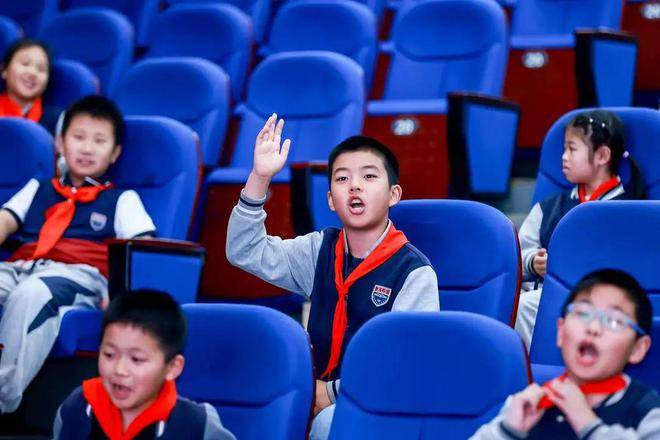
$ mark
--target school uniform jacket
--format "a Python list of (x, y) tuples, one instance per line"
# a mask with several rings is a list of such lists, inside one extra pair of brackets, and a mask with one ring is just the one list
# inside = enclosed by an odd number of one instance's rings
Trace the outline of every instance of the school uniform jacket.
[(510, 402), (509, 398), (498, 415), (490, 422), (479, 429), (470, 440), (568, 439), (593, 440), (621, 440), (656, 439), (660, 438), (660, 396), (655, 390), (640, 382), (624, 375), (626, 382), (626, 388), (611, 395), (602, 403), (593, 409), (598, 418), (577, 434), (572, 429), (565, 416), (556, 408), (547, 409), (540, 421), (528, 433), (520, 432), (509, 427), (503, 422), (505, 412)]
[[(228, 260), (233, 264), (283, 289), (302, 294), (311, 299), (312, 305), (308, 328), (314, 352), (314, 363), (317, 374), (321, 374), (326, 368), (330, 354), (333, 316), (337, 300), (337, 291), (334, 284), (334, 259), (335, 246), (340, 230), (331, 228), (286, 240), (267, 235), (264, 224), (266, 216), (263, 206), (266, 200), (252, 200), (242, 194), (238, 204), (233, 210), (229, 220), (226, 250)], [(357, 281), (351, 288), (347, 300), (348, 325), (343, 342), (342, 353), (353, 335), (367, 320), (381, 313), (392, 311), (439, 311), (439, 298), (436, 275), (427, 258), (408, 242), (383, 264)], [(361, 262), (362, 258), (353, 258), (347, 251), (345, 260), (344, 279)], [(340, 383), (331, 381), (327, 384), (330, 397), (333, 402)], [(364, 258), (384, 240), (391, 225), (391, 221), (387, 229)], [(331, 376), (336, 379), (339, 375), (338, 368)]]

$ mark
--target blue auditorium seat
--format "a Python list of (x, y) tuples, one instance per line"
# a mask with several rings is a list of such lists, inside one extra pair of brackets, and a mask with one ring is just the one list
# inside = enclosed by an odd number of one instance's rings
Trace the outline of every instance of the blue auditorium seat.
[(631, 105), (637, 49), (637, 44), (633, 36), (619, 33), (623, 4), (623, 0), (529, 0), (518, 2), (513, 12), (511, 23), (511, 50), (504, 95), (521, 104), (521, 128), (518, 139), (518, 146), (537, 148), (552, 122), (562, 114), (576, 107), (597, 106), (622, 106)]
[(380, 64), (389, 68), (377, 71), (373, 95), (377, 99), (369, 102), (364, 133), (382, 141), (394, 150), (401, 162), (401, 179), (407, 198), (431, 198), (446, 197), (450, 191), (455, 196), (466, 197), (472, 194), (507, 194), (518, 115), (517, 106), (499, 99), (504, 77), (508, 49), (505, 14), (495, 0), (423, 0), (404, 2), (395, 17), (391, 42), (383, 44)]
[[(478, 202), (458, 200), (408, 200), (401, 202), (391, 210), (390, 217), (398, 229), (403, 231), (411, 242), (429, 258), (437, 274), (439, 287), (441, 310), (466, 311), (488, 316), (506, 324), (513, 324), (520, 288), (521, 270), (517, 234), (511, 221), (499, 211), (487, 205)], [(479, 255), (489, 256), (485, 258), (476, 257)]]
[[(157, 228), (156, 235), (159, 239), (185, 239), (191, 220), (199, 185), (200, 157), (195, 135), (188, 127), (176, 121), (162, 117), (128, 116), (126, 120), (126, 131), (122, 154), (109, 171), (109, 177), (118, 188), (134, 189), (139, 195)], [(119, 270), (128, 280), (112, 279), (117, 271), (112, 246), (110, 250), (110, 293), (115, 295), (129, 287), (136, 289), (145, 287), (162, 289), (169, 292), (182, 303), (195, 301), (201, 262), (196, 256), (190, 258), (183, 254), (174, 255), (170, 260), (166, 258), (167, 244), (164, 248), (143, 249), (138, 242), (129, 244), (127, 251), (136, 246), (137, 250), (128, 263), (132, 267), (126, 272)], [(81, 351), (94, 351), (98, 350), (101, 312), (97, 310), (74, 310), (64, 315), (58, 337), (50, 357), (70, 357)], [(147, 244), (158, 240), (147, 240)]]
[(76, 8), (93, 6), (106, 7), (118, 11), (127, 17), (132, 24), (135, 30), (136, 42), (138, 46), (143, 46), (148, 36), (150, 23), (155, 18), (159, 11), (159, 0), (61, 0), (60, 9), (65, 10)]
[(44, 28), (39, 37), (50, 46), (56, 59), (65, 58), (78, 61), (90, 68), (99, 77), (102, 93), (110, 94), (127, 69), (133, 54), (133, 28), (126, 18), (122, 14), (108, 9), (91, 7), (71, 10), (58, 15)]
[(314, 384), (311, 354), (308, 338), (299, 323), (281, 313), (259, 306), (215, 304), (190, 304), (183, 306), (188, 320), (188, 338), (185, 350), (186, 366), (177, 383), (178, 390), (182, 395), (197, 401), (208, 402), (217, 408), (223, 423), (237, 438), (246, 440), (267, 438), (271, 440), (304, 439), (313, 401)]
[(241, 101), (246, 74), (250, 60), (253, 41), (252, 28), (250, 18), (237, 8), (228, 4), (179, 4), (171, 7), (159, 15), (152, 25), (152, 31), (147, 42), (146, 57), (179, 56), (201, 57), (219, 65), (229, 75), (234, 103)]
[[(660, 112), (644, 108), (635, 108), (616, 107), (604, 109), (612, 111), (620, 117), (625, 127), (625, 147), (639, 166), (646, 185), (647, 197), (651, 199), (660, 199), (660, 149), (657, 142), (660, 137)], [(561, 157), (563, 153), (565, 126), (580, 112), (589, 109), (582, 109), (569, 112), (557, 120), (547, 134), (543, 143), (539, 168), (533, 202), (538, 202), (558, 192), (574, 186), (566, 180), (561, 169)], [(622, 160), (621, 174), (625, 181), (627, 177), (627, 160)]]
[(52, 63), (48, 87), (43, 97), (44, 114), (41, 119), (40, 123), (45, 126), (52, 132), (54, 132), (58, 117), (62, 111), (66, 110), (69, 106), (82, 97), (92, 94), (98, 94), (100, 91), (100, 85), (98, 77), (88, 68), (83, 64), (76, 61), (65, 59), (57, 59)]
[[(229, 166), (216, 169), (209, 174), (206, 180), (208, 194), (200, 241), (208, 250), (207, 268), (202, 283), (203, 295), (211, 297), (261, 297), (268, 291), (273, 296), (281, 291), (230, 265), (225, 258), (225, 228), (219, 228), (218, 224), (226, 224), (229, 212), (238, 199), (238, 193), (251, 170), (255, 137), (270, 115), (275, 112), (286, 121), (283, 136), (292, 138), (292, 145), (287, 162), (318, 160), (326, 160), (331, 149), (345, 138), (359, 133), (362, 127), (364, 104), (364, 82), (362, 69), (352, 60), (340, 54), (308, 51), (274, 54), (261, 62), (249, 80), (246, 102), (238, 109), (240, 125)], [(289, 201), (290, 169), (284, 168), (273, 180), (271, 200), (267, 208), (274, 223), (269, 222), (271, 234), (287, 237), (292, 235)]]
[[(654, 308), (656, 335), (659, 331), (657, 318), (660, 314), (660, 280), (657, 275), (658, 269), (658, 251), (660, 244), (660, 235), (657, 228), (660, 223), (660, 201), (610, 201), (602, 203), (584, 203), (571, 210), (558, 224), (551, 239), (548, 251), (548, 268), (544, 283), (530, 351), (533, 379), (540, 383), (561, 373), (563, 366), (561, 354), (556, 345), (556, 324), (563, 303), (572, 289), (583, 276), (597, 269), (614, 268), (626, 271), (636, 278), (649, 295)], [(642, 376), (654, 386), (660, 387), (660, 376), (657, 372), (658, 351), (654, 350), (655, 365), (649, 358), (650, 365), (641, 366)]]
[(343, 54), (357, 62), (364, 69), (367, 91), (370, 86), (375, 65), (377, 30), (377, 25), (374, 14), (368, 7), (357, 2), (341, 0), (300, 0), (286, 2), (278, 11), (273, 23), (267, 45), (264, 49), (265, 55), (289, 51), (312, 50), (325, 50)]
[(349, 345), (342, 366), (341, 388), (330, 434), (330, 440), (359, 439), (363, 440), (414, 439), (465, 439), (496, 415), (507, 396), (523, 389), (528, 383), (525, 354), (521, 339), (513, 329), (487, 317), (464, 312), (411, 312), (407, 313), (385, 313), (370, 320), (359, 330)]
[(268, 28), (271, 12), (271, 0), (165, 0), (166, 4), (172, 5), (184, 3), (225, 3), (235, 6), (246, 13), (252, 20), (255, 39), (258, 43), (262, 43), (266, 39), (268, 32)]
[(24, 118), (0, 118), (0, 157), (6, 158), (0, 162), (0, 203), (4, 203), (23, 187), (32, 178), (52, 178), (55, 170), (55, 156), (52, 137), (42, 126)]
[(199, 137), (204, 165), (212, 166), (216, 165), (225, 133), (229, 114), (230, 90), (228, 77), (220, 67), (204, 59), (188, 57), (162, 57), (143, 60), (132, 65), (119, 84), (112, 96), (125, 115), (154, 115), (170, 117), (187, 125), (195, 131)]
[(8, 47), (22, 36), (22, 31), (19, 25), (13, 20), (7, 17), (0, 15), (0, 55), (3, 55)]
[(27, 37), (34, 37), (39, 34), (40, 30), (57, 14), (58, 0), (5, 0), (0, 2), (0, 15), (6, 16), (17, 22)]

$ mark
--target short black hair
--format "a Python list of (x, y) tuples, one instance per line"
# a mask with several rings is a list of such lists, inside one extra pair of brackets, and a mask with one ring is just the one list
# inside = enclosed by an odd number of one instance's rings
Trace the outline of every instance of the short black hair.
[(561, 314), (562, 318), (566, 316), (568, 305), (574, 301), (578, 294), (589, 292), (596, 286), (601, 285), (611, 285), (621, 289), (629, 300), (633, 303), (635, 312), (635, 319), (640, 328), (647, 334), (651, 332), (653, 314), (652, 305), (645, 291), (636, 279), (631, 275), (624, 271), (616, 269), (600, 269), (588, 274), (581, 279), (572, 291), (562, 306)]
[(620, 163), (623, 157), (625, 149), (625, 131), (623, 123), (619, 117), (613, 112), (605, 110), (591, 110), (582, 112), (576, 116), (569, 122), (568, 127), (580, 128), (583, 133), (584, 139), (591, 149), (590, 154), (590, 158), (597, 149), (604, 145), (609, 147), (611, 151), (611, 159), (609, 165), (609, 169), (612, 174), (616, 174)]
[(384, 166), (388, 176), (389, 186), (399, 184), (399, 164), (397, 159), (393, 152), (385, 145), (373, 138), (365, 136), (351, 136), (337, 145), (329, 154), (328, 163), (328, 176), (329, 182), (331, 182), (334, 163), (338, 156), (344, 153), (358, 151), (372, 151), (383, 158)]
[(113, 125), (114, 145), (122, 144), (124, 132), (124, 120), (121, 112), (113, 101), (105, 97), (98, 95), (88, 95), (77, 101), (66, 110), (62, 126), (62, 136), (65, 135), (72, 121), (76, 116), (84, 114), (97, 119), (107, 120)]
[(109, 324), (124, 324), (138, 328), (153, 336), (158, 342), (167, 362), (171, 361), (177, 354), (183, 354), (187, 332), (187, 325), (185, 316), (179, 304), (168, 293), (147, 289), (140, 289), (120, 296), (114, 299), (110, 304), (104, 315), (102, 325), (102, 338)]
[(46, 55), (48, 63), (48, 81), (49, 83), (52, 71), (52, 56), (49, 47), (43, 42), (36, 39), (26, 38), (22, 38), (12, 43), (4, 52), (0, 66), (0, 71), (4, 72), (8, 67), (11, 62), (18, 51), (32, 47), (38, 47), (42, 49)]

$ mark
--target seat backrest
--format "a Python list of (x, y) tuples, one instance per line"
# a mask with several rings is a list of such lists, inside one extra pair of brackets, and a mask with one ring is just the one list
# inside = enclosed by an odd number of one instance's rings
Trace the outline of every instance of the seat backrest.
[[(436, 272), (439, 286), (441, 310), (466, 311), (486, 315), (506, 324), (510, 323), (516, 307), (520, 285), (521, 270), (519, 258), (519, 245), (515, 228), (509, 219), (496, 209), (478, 202), (458, 200), (405, 200), (391, 209), (390, 216), (396, 228), (404, 232), (412, 244), (424, 253), (432, 264)], [(484, 258), (475, 257), (478, 255), (489, 256)]]
[[(616, 113), (621, 119), (625, 128), (625, 148), (635, 160), (640, 168), (646, 189), (647, 197), (651, 199), (660, 199), (660, 112), (651, 109), (641, 108), (614, 107), (605, 109)], [(564, 146), (564, 131), (569, 122), (580, 113), (589, 109), (581, 109), (567, 113), (555, 122), (546, 135), (541, 150), (541, 157), (534, 195), (533, 203), (538, 202), (558, 192), (573, 187), (571, 183), (566, 180), (562, 172), (561, 158)], [(627, 160), (622, 160), (621, 174), (625, 183), (629, 174)]]
[(279, 53), (268, 57), (256, 68), (249, 81), (238, 137), (231, 161), (231, 167), (251, 167), (254, 139), (272, 113), (277, 112), (278, 116), (285, 119), (284, 137), (292, 139), (292, 145), (287, 162), (315, 160), (326, 160), (331, 149), (342, 140), (361, 131), (364, 117), (365, 93), (362, 69), (352, 60), (337, 53), (308, 51)]
[(185, 3), (221, 3), (230, 4), (238, 8), (247, 14), (252, 20), (255, 39), (258, 43), (262, 43), (265, 39), (267, 34), (268, 26), (271, 14), (271, 0), (165, 0), (170, 5)]
[(354, 0), (360, 3), (366, 5), (374, 14), (376, 21), (378, 26), (381, 22), (382, 18), (387, 5), (387, 0)]
[(159, 0), (61, 0), (61, 9), (66, 10), (75, 8), (96, 6), (109, 8), (121, 13), (128, 18), (135, 30), (136, 41), (138, 45), (142, 45), (146, 39), (149, 31), (150, 22), (158, 15), (159, 9)]
[(449, 91), (464, 91), (488, 94), (498, 96), (502, 89), (507, 60), (507, 46), (506, 18), (500, 6), (493, 0), (423, 0), (405, 2), (395, 17), (392, 34), (393, 52), (386, 82), (384, 94), (384, 99), (445, 99)]
[(101, 83), (101, 90), (106, 94), (111, 92), (126, 70), (132, 58), (134, 46), (133, 29), (128, 19), (118, 12), (104, 8), (90, 7), (69, 10), (58, 15), (46, 26), (40, 34), (40, 38), (51, 47), (56, 58), (66, 58), (81, 62), (91, 69), (98, 77)]
[(651, 334), (650, 335), (653, 342), (649, 351), (643, 361), (639, 364), (630, 366), (627, 370), (628, 373), (641, 380), (645, 383), (656, 388), (656, 390), (660, 391), (660, 374), (658, 374), (658, 365), (660, 365), (660, 344), (657, 343), (660, 341), (660, 315), (653, 318)]
[(230, 91), (228, 77), (220, 67), (204, 59), (184, 57), (165, 57), (143, 60), (131, 66), (115, 91), (113, 97), (125, 115), (153, 115), (170, 117), (187, 125), (198, 134), (202, 149), (203, 164), (208, 165), (215, 165), (218, 159), (227, 124), (229, 113)]
[(0, 118), (0, 156), (6, 159), (0, 161), (0, 203), (6, 202), (32, 178), (42, 179), (54, 177), (55, 168), (55, 156), (52, 137), (42, 126), (24, 118)]
[(660, 223), (660, 201), (609, 201), (582, 204), (571, 210), (557, 225), (549, 245), (547, 274), (545, 278), (530, 351), (531, 365), (563, 365), (561, 354), (556, 345), (556, 324), (563, 303), (573, 288), (583, 276), (597, 269), (614, 268), (626, 271), (636, 278), (649, 295), (654, 308), (654, 314), (660, 317), (660, 279), (657, 275), (660, 260), (657, 251), (660, 247), (660, 235), (657, 228)]
[(192, 216), (200, 182), (201, 164), (198, 144), (195, 134), (189, 127), (169, 118), (150, 116), (127, 116), (125, 137), (122, 152), (118, 160), (109, 170), (110, 178), (118, 188), (135, 189), (140, 196), (157, 229), (156, 235), (161, 238), (186, 239)]
[(604, 27), (618, 30), (620, 26), (624, 0), (526, 0), (517, 2), (512, 14), (511, 34), (516, 36), (539, 35), (558, 35), (567, 34), (572, 35), (576, 28), (593, 28)]
[(178, 389), (181, 395), (197, 401), (208, 402), (217, 408), (223, 423), (238, 439), (304, 439), (311, 408), (314, 382), (310, 346), (306, 335), (300, 324), (287, 316), (272, 309), (259, 306), (219, 304), (189, 304), (183, 306), (188, 320), (188, 337), (185, 351), (186, 367), (178, 382)]
[(39, 34), (40, 30), (49, 22), (58, 11), (58, 0), (22, 0), (18, 1), (8, 0), (0, 1), (0, 15), (10, 18), (19, 24), (25, 35), (29, 37), (33, 37)]
[(10, 45), (21, 37), (22, 31), (19, 25), (13, 20), (7, 17), (0, 15), (0, 56), (4, 56), (5, 51)]
[(513, 329), (495, 320), (475, 314), (462, 312), (411, 312), (407, 313), (384, 313), (370, 320), (357, 332), (348, 347), (342, 365), (341, 391), (337, 403), (329, 439), (433, 439), (466, 439), (482, 425), (494, 417), (507, 396), (524, 388), (527, 384), (527, 369), (524, 349), (521, 339)]
[(147, 45), (146, 57), (179, 56), (201, 57), (221, 66), (229, 76), (234, 101), (241, 101), (247, 69), (250, 59), (253, 40), (251, 21), (245, 13), (232, 5), (222, 4), (182, 4), (173, 6), (162, 13), (154, 21)]
[(375, 62), (377, 35), (377, 26), (374, 14), (367, 6), (354, 1), (336, 0), (301, 0), (287, 2), (279, 9), (273, 22), (267, 47), (268, 54), (290, 51), (311, 50), (325, 50), (343, 54), (357, 62), (364, 70), (368, 89), (372, 79)]

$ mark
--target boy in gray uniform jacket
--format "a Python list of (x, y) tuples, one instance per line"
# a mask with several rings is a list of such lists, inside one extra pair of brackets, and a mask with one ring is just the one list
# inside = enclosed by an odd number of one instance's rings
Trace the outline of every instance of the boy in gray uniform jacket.
[(386, 311), (439, 311), (439, 297), (435, 272), (424, 255), (409, 243), (402, 232), (397, 230), (388, 218), (389, 208), (400, 200), (402, 190), (398, 183), (398, 162), (389, 149), (372, 138), (354, 136), (339, 144), (330, 154), (328, 204), (337, 213), (342, 223), (342, 229), (331, 228), (287, 240), (267, 235), (264, 224), (266, 214), (263, 208), (271, 179), (285, 164), (290, 145), (288, 138), (280, 145), (283, 122), (274, 113), (257, 136), (253, 168), (229, 221), (227, 237), (227, 258), (233, 264), (279, 287), (302, 294), (311, 299), (312, 306), (308, 328), (314, 351), (314, 362), (317, 376), (316, 387), (315, 417), (309, 439), (327, 438), (339, 387), (340, 365), (344, 350), (353, 335), (370, 318)]

